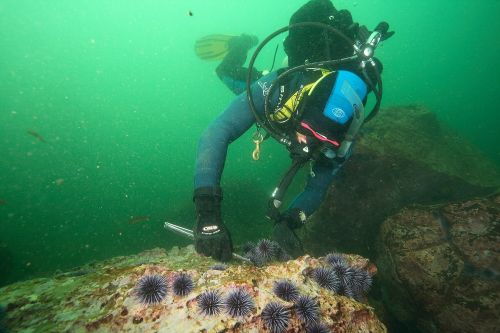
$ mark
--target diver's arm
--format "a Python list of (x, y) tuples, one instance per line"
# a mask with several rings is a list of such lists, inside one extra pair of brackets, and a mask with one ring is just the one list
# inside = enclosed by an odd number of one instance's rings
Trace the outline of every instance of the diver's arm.
[[(195, 166), (195, 188), (210, 186), (218, 186), (220, 181), (223, 170), (229, 144), (238, 138), (250, 128), (255, 122), (254, 114), (250, 111), (245, 94), (241, 94), (235, 98), (228, 108), (213, 121), (203, 133), (199, 141)], [(263, 89), (270, 86), (270, 84), (276, 77), (275, 72), (263, 78), (252, 86), (252, 92), (258, 112), (263, 112), (264, 96)]]
[(254, 118), (249, 110), (245, 110), (246, 102), (245, 97), (238, 96), (225, 111), (214, 120), (206, 129), (203, 133), (199, 141), (195, 166), (195, 188), (210, 186), (219, 186), (221, 176), (223, 170), (229, 144), (243, 134), (254, 122)]

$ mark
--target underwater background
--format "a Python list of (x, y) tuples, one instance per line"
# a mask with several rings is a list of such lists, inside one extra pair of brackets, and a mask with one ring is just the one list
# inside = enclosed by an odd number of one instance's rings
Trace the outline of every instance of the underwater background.
[[(155, 247), (169, 248), (175, 245), (188, 245), (189, 241), (163, 230), (163, 221), (169, 221), (190, 228), (195, 220), (192, 199), (193, 169), (197, 140), (204, 128), (227, 106), (234, 96), (215, 75), (216, 62), (203, 61), (194, 56), (193, 47), (195, 39), (211, 33), (235, 34), (248, 33), (257, 35), (260, 40), (288, 23), (289, 18), (305, 1), (233, 1), (85, 0), (0, 0), (0, 286), (24, 279), (47, 275), (92, 261), (134, 253)], [(349, 1), (333, 1), (337, 9), (350, 9), (355, 21), (373, 28), (382, 20), (389, 22), (396, 35), (379, 47), (377, 55), (384, 64), (384, 106), (418, 104), (425, 106), (500, 166), (500, 101), (495, 97), (500, 86), (498, 57), (500, 46), (496, 39), (500, 1), (484, 0), (476, 2), (461, 0), (421, 1), (371, 0)], [(289, 163), (287, 151), (270, 140), (264, 144), (260, 162), (252, 161), (252, 128), (245, 136), (231, 145), (222, 184), (225, 193), (223, 214), (236, 244), (269, 236), (271, 224), (264, 216), (268, 197)], [(255, 66), (260, 69), (270, 68), (273, 59), (274, 47), (282, 41), (283, 35), (265, 47)], [(300, 179), (288, 192), (295, 194), (303, 183)], [(280, 47), (277, 58), (279, 64), (285, 53)]]

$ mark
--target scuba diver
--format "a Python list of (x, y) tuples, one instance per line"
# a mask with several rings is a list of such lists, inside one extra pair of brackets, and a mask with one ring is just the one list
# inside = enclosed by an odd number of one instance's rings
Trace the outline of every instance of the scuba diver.
[[(386, 22), (382, 22), (372, 31), (354, 22), (349, 11), (336, 9), (330, 0), (310, 0), (293, 14), (288, 25), (267, 37), (257, 48), (250, 61), (246, 83), (246, 94), (241, 94), (206, 128), (199, 141), (195, 166), (193, 199), (196, 209), (196, 223), (194, 229), (195, 248), (197, 252), (226, 262), (232, 258), (232, 243), (229, 231), (223, 221), (221, 212), (222, 192), (220, 182), (229, 144), (246, 132), (254, 123), (258, 128), (253, 138), (256, 145), (253, 157), (258, 160), (260, 144), (268, 137), (274, 138), (289, 150), (292, 164), (273, 192), (267, 210), (267, 217), (274, 221), (273, 238), (290, 255), (294, 257), (303, 254), (302, 245), (294, 231), (303, 226), (319, 207), (339, 170), (351, 154), (355, 136), (362, 124), (373, 117), (377, 112), (382, 98), (381, 62), (373, 56), (379, 42), (394, 35)], [(284, 50), (288, 57), (288, 68), (278, 70), (263, 76), (253, 83), (254, 63), (261, 49), (273, 38), (287, 30), (288, 34), (284, 42)], [(298, 195), (284, 212), (279, 211), (286, 189), (299, 169), (309, 162), (313, 163), (304, 191)], [(366, 113), (364, 109), (370, 91), (375, 95), (376, 101), (372, 111)]]
[[(252, 35), (244, 34), (237, 36), (218, 34), (212, 34), (198, 39), (195, 43), (195, 52), (198, 57), (203, 60), (222, 60), (216, 69), (217, 76), (232, 92), (238, 95), (246, 90), (246, 81), (249, 74), (249, 69), (243, 66), (247, 59), (247, 54), (250, 49), (257, 45), (258, 41), (257, 37)], [(251, 77), (253, 82), (261, 78), (264, 73), (253, 68)]]

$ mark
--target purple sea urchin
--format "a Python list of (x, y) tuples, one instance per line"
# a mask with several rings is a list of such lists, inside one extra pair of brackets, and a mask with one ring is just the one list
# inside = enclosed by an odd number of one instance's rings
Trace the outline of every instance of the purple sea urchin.
[(270, 332), (275, 333), (280, 333), (285, 332), (288, 326), (290, 318), (290, 311), (285, 307), (281, 304), (277, 302), (271, 302), (266, 305), (262, 311), (261, 317), (265, 325)]
[(249, 242), (244, 243), (241, 248), (243, 253), (247, 253), (255, 249), (256, 245), (252, 242), (248, 241)]
[(244, 256), (249, 259), (252, 263), (254, 265), (258, 267), (262, 267), (265, 263), (266, 262), (264, 258), (260, 255), (256, 249), (253, 250), (249, 252)]
[(298, 298), (299, 294), (298, 288), (290, 281), (288, 280), (279, 280), (274, 283), (273, 287), (273, 291), (275, 295), (282, 299), (286, 301), (292, 302), (296, 300)]
[(353, 297), (353, 284), (354, 272), (353, 268), (348, 265), (347, 263), (343, 262), (334, 263), (331, 268), (332, 268), (338, 278), (340, 283), (337, 292), (342, 295)]
[(318, 322), (315, 322), (310, 325), (306, 326), (306, 333), (328, 333), (332, 332), (330, 330), (326, 325), (326, 324)]
[(220, 314), (223, 304), (222, 297), (218, 290), (210, 290), (203, 293), (197, 296), (197, 299), (199, 310), (202, 314), (209, 315), (216, 315)]
[(327, 256), (325, 257), (325, 261), (332, 266), (338, 264), (346, 264), (346, 261), (343, 255), (344, 254), (334, 252), (327, 254)]
[(295, 311), (299, 320), (303, 323), (307, 325), (311, 325), (319, 320), (319, 306), (317, 301), (311, 297), (304, 295), (300, 295), (295, 302)]
[(179, 273), (181, 274), (176, 275), (173, 281), (172, 286), (173, 292), (178, 296), (184, 296), (188, 294), (192, 291), (194, 287), (194, 283), (191, 277), (188, 275), (184, 273)]
[(368, 271), (363, 269), (354, 267), (353, 270), (352, 283), (351, 287), (355, 298), (358, 299), (364, 294), (368, 292), (372, 284), (372, 278)]
[(255, 307), (254, 302), (250, 294), (244, 289), (239, 288), (230, 292), (224, 301), (224, 304), (227, 312), (230, 316), (235, 317), (240, 316), (244, 316), (251, 312)]
[(269, 261), (273, 258), (274, 254), (275, 245), (274, 242), (273, 242), (268, 239), (261, 239), (257, 244), (256, 248), (256, 252), (258, 256), (262, 257), (263, 261), (265, 262)]
[(337, 292), (340, 286), (340, 282), (335, 272), (332, 268), (328, 267), (320, 267), (313, 270), (312, 274), (312, 278), (322, 287), (332, 291)]
[(292, 259), (280, 246), (277, 242), (266, 239), (261, 239), (256, 245), (250, 242), (245, 243), (242, 247), (243, 252), (245, 257), (249, 259), (254, 265), (259, 267), (263, 266), (269, 262), (275, 260), (282, 261), (286, 261)]
[(140, 302), (146, 305), (150, 305), (159, 303), (166, 297), (168, 289), (167, 281), (164, 276), (153, 274), (155, 275), (146, 275), (141, 278), (138, 282), (135, 288), (135, 293)]

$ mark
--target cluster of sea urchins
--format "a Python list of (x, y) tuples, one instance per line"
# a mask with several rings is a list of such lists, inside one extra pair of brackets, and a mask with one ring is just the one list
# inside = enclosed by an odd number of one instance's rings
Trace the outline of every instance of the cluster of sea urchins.
[[(302, 323), (306, 333), (324, 333), (329, 331), (328, 327), (320, 321), (320, 306), (316, 299), (306, 295), (301, 295), (296, 285), (291, 280), (277, 280), (273, 286), (273, 292), (277, 297), (286, 302), (292, 303), (292, 305), (286, 305), (281, 302), (272, 301), (265, 306), (261, 313), (261, 319), (264, 326), (272, 333), (281, 333), (286, 331), (293, 314)], [(349, 265), (342, 254), (330, 253), (325, 258), (326, 265), (312, 270), (311, 276), (320, 286), (336, 293), (358, 299), (368, 292), (372, 282), (371, 276), (366, 270)], [(256, 308), (254, 300), (248, 291), (242, 286), (229, 291), (225, 296), (218, 290), (207, 290), (196, 297), (199, 313), (210, 316), (218, 315), (224, 312), (233, 317), (243, 317), (253, 312)], [(187, 296), (194, 288), (194, 282), (188, 274), (182, 272), (176, 274), (169, 284), (164, 276), (158, 274), (146, 275), (141, 278), (134, 289), (137, 297), (141, 303), (148, 305), (161, 303), (166, 296), (169, 289), (177, 296)], [(290, 259), (277, 243), (264, 239), (255, 244), (249, 244), (245, 250), (247, 258), (250, 258), (255, 265), (261, 266), (271, 261)]]
[[(285, 332), (293, 315), (294, 314), (304, 326), (307, 332), (328, 332), (328, 328), (320, 322), (320, 310), (319, 303), (314, 299), (309, 296), (300, 295), (298, 289), (291, 281), (285, 280), (280, 280), (275, 282), (273, 289), (274, 294), (284, 301), (290, 302), (294, 305), (286, 305), (276, 301), (272, 301), (265, 306), (261, 313), (261, 319), (263, 324), (270, 332), (277, 333)], [(225, 297), (219, 290), (208, 290), (197, 296), (198, 309), (200, 313), (209, 316), (218, 315), (224, 312), (233, 317), (243, 317), (253, 312), (256, 308), (254, 300), (248, 291), (243, 287), (238, 287), (228, 292)]]
[(216, 290), (208, 290), (197, 296), (197, 300), (199, 312), (206, 315), (219, 315), (223, 310), (232, 317), (243, 317), (252, 312), (255, 308), (255, 304), (253, 299), (246, 289), (240, 287), (232, 290), (224, 297), (220, 291)]
[(281, 248), (277, 242), (272, 241), (268, 239), (261, 239), (255, 244), (251, 242), (247, 242), (242, 248), (245, 257), (249, 259), (254, 265), (259, 267), (263, 266), (268, 263), (274, 261), (286, 261), (291, 259), (290, 255), (289, 255)]
[(325, 266), (314, 269), (311, 274), (313, 279), (322, 287), (341, 295), (347, 296), (354, 299), (359, 300), (369, 291), (372, 281), (371, 275), (364, 269), (358, 267), (350, 266), (347, 262), (342, 254), (334, 253), (330, 253), (325, 258), (327, 265)]
[(174, 294), (178, 296), (185, 296), (191, 292), (194, 288), (194, 283), (191, 277), (185, 273), (179, 273), (174, 276), (170, 286), (169, 286), (167, 278), (162, 275), (154, 274), (145, 275), (139, 280), (134, 289), (134, 293), (140, 302), (145, 305), (152, 305), (161, 303), (167, 295), (169, 289), (171, 288)]
[(301, 295), (296, 285), (292, 282), (288, 280), (279, 280), (274, 283), (273, 290), (274, 294), (284, 301), (293, 303), (293, 306), (286, 306), (279, 302), (271, 302), (266, 305), (262, 311), (261, 318), (265, 326), (270, 332), (277, 333), (285, 332), (293, 313), (304, 326), (306, 332), (311, 333), (319, 332), (320, 333), (329, 332), (328, 327), (320, 321), (320, 307), (317, 300), (307, 295)]

